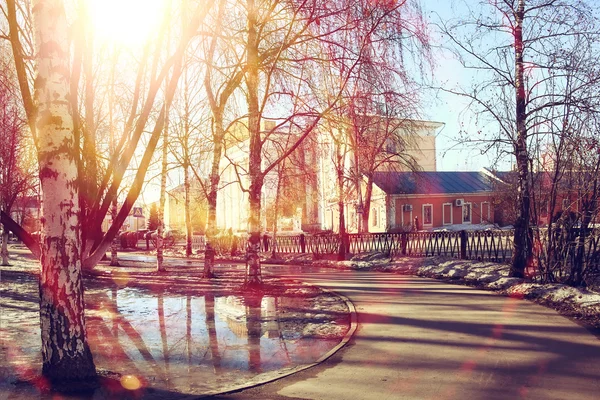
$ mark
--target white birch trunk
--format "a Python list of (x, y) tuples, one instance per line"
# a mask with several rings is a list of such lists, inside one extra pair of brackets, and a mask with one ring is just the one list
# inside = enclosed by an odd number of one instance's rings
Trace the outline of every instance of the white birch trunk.
[(43, 374), (53, 382), (78, 382), (94, 378), (96, 374), (91, 352), (87, 342), (84, 313), (83, 285), (81, 275), (81, 231), (76, 162), (77, 150), (74, 146), (73, 120), (69, 108), (69, 62), (68, 31), (63, 3), (57, 0), (34, 0), (33, 8), (37, 50), (37, 74), (34, 99), (37, 106), (36, 124), (39, 142), (38, 154), (42, 192), (40, 302), (40, 310)]
[(249, 193), (249, 216), (248, 220), (249, 230), (249, 241), (247, 249), (247, 262), (245, 286), (249, 288), (259, 287), (262, 285), (261, 264), (259, 256), (261, 226), (260, 222), (261, 212), (261, 192), (264, 179), (261, 168), (262, 145), (260, 134), (260, 114), (258, 93), (259, 83), (259, 47), (257, 27), (257, 7), (254, 0), (247, 0), (248, 18), (247, 70), (246, 76), (248, 107), (248, 125), (250, 138), (249, 171), (250, 182)]
[(184, 177), (185, 199), (185, 214), (186, 236), (186, 249), (185, 251), (186, 257), (190, 257), (192, 254), (192, 241), (193, 235), (191, 218), (190, 209), (190, 189), (189, 168), (187, 164), (184, 167)]
[(2, 264), (0, 265), (6, 266), (10, 265), (9, 263), (8, 242), (8, 232), (6, 228), (2, 228), (2, 244), (0, 253), (1, 253)]
[[(164, 257), (163, 253), (164, 249), (164, 242), (163, 238), (164, 232), (164, 211), (166, 200), (166, 181), (168, 169), (167, 159), (168, 151), (168, 117), (167, 115), (165, 123), (163, 136), (162, 159), (161, 182), (158, 212), (159, 225), (157, 229), (156, 247), (157, 253), (157, 272), (165, 272), (164, 261)], [(168, 115), (168, 109), (166, 114)]]

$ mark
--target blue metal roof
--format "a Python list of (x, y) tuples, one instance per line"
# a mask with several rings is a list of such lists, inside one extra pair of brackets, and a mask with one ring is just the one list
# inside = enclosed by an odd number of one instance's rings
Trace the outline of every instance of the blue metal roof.
[(388, 194), (439, 194), (474, 193), (491, 192), (493, 189), (491, 177), (482, 172), (451, 172), (443, 171), (441, 172), (376, 172), (374, 175), (374, 183), (385, 192)]

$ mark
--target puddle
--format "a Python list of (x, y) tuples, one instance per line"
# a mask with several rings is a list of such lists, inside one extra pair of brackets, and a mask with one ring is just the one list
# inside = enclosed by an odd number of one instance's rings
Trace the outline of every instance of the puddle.
[[(154, 292), (133, 288), (116, 289), (95, 289), (86, 291), (86, 320), (89, 340), (97, 368), (132, 377), (146, 387), (189, 394), (200, 394), (217, 391), (255, 379), (258, 375), (314, 362), (339, 343), (347, 328), (344, 322), (336, 321), (340, 314), (311, 310), (310, 299), (299, 297), (277, 297), (269, 296), (251, 297), (202, 295), (194, 296)], [(41, 370), (39, 320), (36, 282), (17, 281), (6, 283), (3, 279), (0, 300), (0, 397), (13, 389), (16, 379), (34, 375)], [(303, 336), (313, 326), (333, 328), (319, 336)]]

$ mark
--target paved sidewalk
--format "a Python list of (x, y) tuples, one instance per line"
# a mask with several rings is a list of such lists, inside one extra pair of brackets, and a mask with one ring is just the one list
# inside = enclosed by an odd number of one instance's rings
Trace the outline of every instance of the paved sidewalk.
[(444, 399), (597, 399), (600, 392), (600, 340), (586, 329), (546, 308), (526, 301), (497, 295), (493, 293), (421, 278), (371, 272), (333, 271), (298, 275), (292, 277), (331, 289), (350, 298), (355, 304), (358, 314), (359, 328), (350, 344), (325, 362), (316, 367), (266, 385), (219, 397), (231, 399)]

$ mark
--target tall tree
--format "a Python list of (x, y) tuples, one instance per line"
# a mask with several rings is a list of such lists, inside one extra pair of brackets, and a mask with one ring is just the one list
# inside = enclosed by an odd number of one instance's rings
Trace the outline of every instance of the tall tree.
[[(390, 40), (393, 34), (388, 28), (394, 22), (388, 17), (395, 15), (407, 28), (408, 20), (400, 17), (404, 11), (409, 14), (411, 2), (374, 2), (370, 1), (329, 3), (317, 0), (310, 0), (293, 3), (288, 2), (248, 0), (244, 3), (246, 15), (247, 29), (243, 39), (243, 46), (246, 50), (244, 64), (245, 99), (247, 104), (247, 124), (249, 148), (248, 162), (249, 234), (249, 244), (247, 250), (248, 263), (246, 284), (250, 286), (261, 283), (260, 263), (258, 253), (260, 246), (261, 222), (261, 193), (265, 177), (284, 158), (289, 156), (316, 127), (321, 119), (339, 104), (348, 83), (374, 37), (382, 41)], [(298, 138), (280, 158), (267, 165), (263, 164), (263, 150), (273, 134), (287, 124), (293, 125)], [(329, 72), (332, 63), (340, 84), (323, 90), (323, 75)], [(262, 130), (261, 121), (271, 115), (278, 115), (276, 127)], [(357, 38), (348, 34), (357, 30), (364, 33)], [(288, 110), (276, 112), (276, 108), (286, 105)], [(303, 83), (300, 87), (296, 84), (299, 80)], [(299, 103), (302, 107), (292, 107)]]
[(38, 72), (34, 97), (40, 179), (43, 194), (42, 213), (40, 290), (40, 304), (43, 374), (52, 380), (73, 381), (94, 379), (96, 372), (86, 334), (84, 312), (83, 285), (81, 274), (81, 232), (77, 167), (78, 152), (76, 148), (73, 121), (69, 107), (70, 90), (68, 32), (65, 10), (60, 0), (41, 0), (34, 2), (33, 10), (35, 23), (37, 51), (36, 64)]
[[(240, 53), (244, 47), (235, 47), (236, 37), (243, 29), (235, 24), (227, 24), (234, 19), (237, 6), (225, 0), (219, 0), (214, 10), (214, 14), (210, 20), (212, 27), (211, 34), (207, 41), (204, 61), (206, 70), (204, 80), (204, 84), (212, 119), (211, 132), (212, 154), (206, 194), (208, 204), (204, 266), (204, 278), (213, 278), (214, 259), (215, 255), (214, 243), (217, 230), (217, 197), (220, 186), (224, 141), (226, 133), (229, 127), (226, 119), (228, 107), (234, 94), (240, 87), (243, 77), (242, 63), (238, 61), (244, 57)], [(235, 120), (239, 115), (229, 119)]]
[(570, 101), (574, 109), (585, 106), (585, 98), (578, 96), (576, 92), (582, 93), (587, 84), (576, 85), (569, 99), (556, 92), (557, 84), (564, 80), (566, 70), (555, 61), (565, 53), (578, 51), (572, 39), (579, 35), (598, 30), (594, 27), (592, 11), (584, 1), (576, 0), (551, 1), (543, 0), (518, 0), (514, 1), (480, 2), (480, 6), (475, 12), (465, 4), (468, 15), (450, 23), (441, 22), (441, 29), (454, 45), (453, 49), (464, 67), (472, 69), (476, 75), (472, 88), (451, 88), (445, 90), (469, 98), (472, 107), (480, 111), (478, 124), (485, 126), (492, 123), (498, 135), (483, 141), (486, 149), (497, 148), (512, 155), (515, 161), (517, 173), (515, 208), (516, 212), (513, 255), (511, 262), (510, 276), (523, 278), (525, 269), (532, 260), (531, 207), (530, 166), (533, 154), (531, 147), (539, 132), (544, 132), (544, 125), (548, 123), (548, 114), (561, 119), (560, 112), (551, 113)]
[[(177, 120), (172, 123), (173, 136), (170, 141), (170, 151), (174, 158), (177, 166), (183, 170), (186, 244), (184, 253), (189, 257), (192, 253), (192, 243), (194, 231), (192, 200), (206, 197), (205, 171), (206, 154), (209, 153), (210, 140), (200, 132), (206, 129), (208, 117), (206, 110), (207, 101), (203, 91), (202, 68), (196, 57), (190, 56), (200, 51), (196, 47), (189, 50), (190, 55), (186, 56), (186, 61), (181, 93), (174, 108)], [(195, 214), (196, 229), (201, 222)], [(197, 205), (201, 201), (195, 201)]]
[[(22, 108), (19, 104), (18, 90), (8, 59), (0, 59), (0, 135), (2, 139), (0, 143), (0, 211), (10, 215), (16, 202), (26, 200), (25, 195), (32, 195), (32, 190), (37, 184), (34, 172), (36, 165), (29, 155), (30, 151), (28, 151), (32, 144), (26, 134), (26, 123)], [(8, 229), (2, 224), (1, 249), (1, 265), (8, 265), (9, 261), (8, 244)], [(0, 49), (9, 51), (4, 45), (0, 43)]]
[[(85, 334), (83, 290), (80, 268), (94, 266), (105, 253), (128, 215), (141, 190), (144, 178), (164, 125), (166, 113), (154, 105), (161, 100), (165, 105), (171, 104), (181, 71), (183, 53), (210, 3), (200, 5), (191, 12), (181, 11), (192, 20), (181, 25), (181, 34), (175, 50), (168, 55), (163, 52), (161, 40), (151, 41), (144, 48), (123, 133), (100, 178), (95, 137), (96, 130), (91, 111), (98, 99), (97, 93), (89, 88), (92, 73), (86, 57), (93, 57), (91, 43), (84, 40), (89, 32), (84, 30), (89, 24), (74, 24), (78, 39), (73, 44), (75, 48), (72, 54), (69, 48), (70, 31), (63, 2), (59, 0), (35, 0), (29, 9), (28, 2), (19, 3), (15, 0), (7, 0), (6, 14), (9, 24), (9, 34), (22, 100), (37, 151), (42, 192), (42, 235), (39, 243), (5, 213), (1, 214), (2, 223), (18, 235), (41, 261), (40, 288), (40, 312), (42, 339), (43, 374), (52, 381), (83, 381), (95, 378), (95, 368)], [(107, 233), (100, 235), (100, 227), (115, 199), (127, 167), (131, 162), (142, 134), (153, 121), (154, 125), (134, 179), (123, 204)], [(30, 92), (33, 68), (29, 68), (27, 52), (29, 40), (26, 28), (30, 10), (33, 14), (36, 47), (34, 59), (35, 69), (35, 94)], [(82, 86), (85, 99), (82, 118), (79, 102)], [(159, 90), (166, 79), (167, 88), (160, 98)], [(80, 84), (81, 70), (86, 78), (85, 83)], [(80, 19), (84, 14), (76, 11), (74, 15)], [(82, 203), (82, 195), (88, 196)], [(187, 8), (191, 2), (184, 2)]]

